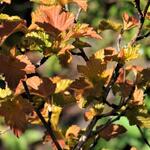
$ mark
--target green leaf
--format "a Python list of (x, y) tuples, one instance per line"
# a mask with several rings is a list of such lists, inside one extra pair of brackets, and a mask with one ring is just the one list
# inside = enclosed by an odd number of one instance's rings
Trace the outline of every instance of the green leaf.
[(21, 21), (22, 19), (20, 17), (16, 16), (10, 16), (6, 14), (1, 13), (0, 16), (0, 23), (4, 22), (2, 21), (7, 21), (12, 22)]
[(51, 47), (52, 44), (51, 44), (49, 35), (47, 34), (43, 31), (32, 31), (34, 32), (27, 33), (23, 39), (22, 42), (21, 49), (24, 51), (26, 49), (39, 51), (43, 51)]

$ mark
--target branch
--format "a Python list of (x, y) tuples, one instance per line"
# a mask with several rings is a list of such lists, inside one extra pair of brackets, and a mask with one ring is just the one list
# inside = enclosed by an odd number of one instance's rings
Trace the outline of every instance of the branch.
[(149, 32), (144, 35), (138, 36), (136, 40), (137, 41), (147, 38), (149, 35), (150, 37), (150, 32)]
[(150, 0), (148, 0), (148, 1), (145, 7), (143, 15), (142, 13), (141, 13), (139, 9), (138, 10), (140, 19), (140, 23), (138, 29), (138, 30), (135, 36), (131, 41), (130, 44), (133, 45), (134, 45), (137, 40), (137, 39), (139, 36), (142, 30), (144, 23), (147, 12), (150, 5)]
[(98, 141), (100, 138), (100, 134), (99, 133), (106, 128), (111, 124), (114, 122), (119, 120), (121, 116), (122, 116), (127, 112), (125, 111), (129, 108), (127, 108), (122, 112), (118, 115), (118, 116), (113, 119), (109, 119), (104, 125), (100, 126), (97, 130), (93, 132), (91, 136), (95, 136), (94, 141), (95, 142), (90, 145), (90, 149), (93, 149), (96, 145)]
[(112, 86), (115, 82), (116, 81), (119, 74), (119, 72), (120, 68), (124, 65), (120, 63), (118, 63), (115, 69), (111, 79), (108, 85), (106, 86), (108, 87), (104, 87), (104, 93), (102, 97), (99, 97), (100, 100), (102, 98), (104, 103), (105, 103), (110, 106), (114, 108), (114, 110), (106, 114), (103, 114), (98, 116), (94, 116), (94, 117), (86, 129), (85, 134), (81, 136), (78, 143), (74, 148), (73, 150), (79, 150), (84, 144), (89, 137), (91, 133), (91, 132), (98, 120), (104, 117), (110, 116), (116, 114), (116, 110), (119, 110), (115, 108), (117, 107), (111, 104), (106, 100), (107, 96), (108, 95), (110, 90)]
[(139, 125), (136, 125), (145, 143), (146, 143), (149, 148), (150, 148), (150, 145), (143, 132)]
[(77, 52), (71, 52), (72, 56), (73, 55), (81, 56), (86, 62), (90, 60), (89, 59), (82, 48), (79, 48), (80, 52), (76, 53)]
[(116, 115), (116, 113), (114, 110), (105, 114), (98, 115), (94, 116), (94, 117), (87, 127), (84, 135), (81, 136), (78, 143), (73, 149), (74, 150), (80, 150), (80, 149), (84, 144), (91, 134), (92, 131), (95, 125), (99, 119), (110, 116)]
[[(62, 149), (58, 142), (57, 141), (57, 140), (50, 125), (46, 122), (40, 111), (38, 109), (34, 108), (35, 111), (42, 123), (47, 130), (47, 131), (51, 137), (56, 146), (58, 150), (62, 150)], [(34, 107), (34, 102), (32, 98), (27, 85), (25, 81), (22, 81), (25, 91), (27, 95), (28, 99), (32, 104)]]
[(75, 22), (77, 22), (81, 11), (82, 10), (79, 6), (79, 8), (75, 17)]

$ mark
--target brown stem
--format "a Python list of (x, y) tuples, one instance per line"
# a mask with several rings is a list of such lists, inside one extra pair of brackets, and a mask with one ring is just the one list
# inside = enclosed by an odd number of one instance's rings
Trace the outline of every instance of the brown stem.
[(136, 40), (137, 41), (147, 38), (149, 35), (150, 37), (150, 32), (149, 32), (144, 35), (138, 36)]
[(136, 125), (144, 141), (147, 145), (150, 149), (150, 145), (143, 132), (140, 126), (138, 125)]
[(80, 150), (80, 149), (84, 144), (91, 134), (92, 131), (95, 125), (99, 119), (110, 116), (116, 115), (116, 113), (113, 109), (113, 111), (109, 112), (108, 113), (95, 116), (94, 117), (87, 127), (84, 135), (81, 136), (78, 143), (74, 148), (73, 150)]
[[(56, 146), (58, 150), (62, 150), (62, 149), (58, 142), (57, 141), (57, 140), (50, 125), (46, 122), (40, 111), (38, 109), (34, 108), (35, 111), (42, 123), (47, 130), (47, 131), (51, 137)], [(25, 81), (22, 81), (25, 91), (27, 95), (28, 99), (32, 104), (34, 107), (34, 102), (32, 98), (29, 90), (27, 85)]]
[[(150, 0), (148, 0), (147, 4), (146, 5), (144, 10), (144, 13), (142, 14), (139, 12), (139, 15), (140, 15), (140, 22), (137, 33), (136, 33), (135, 37), (131, 41), (130, 43), (131, 45), (134, 45), (137, 40), (138, 37), (138, 38), (141, 32), (144, 24), (145, 19), (148, 9), (150, 5)], [(139, 11), (139, 10), (138, 10)]]

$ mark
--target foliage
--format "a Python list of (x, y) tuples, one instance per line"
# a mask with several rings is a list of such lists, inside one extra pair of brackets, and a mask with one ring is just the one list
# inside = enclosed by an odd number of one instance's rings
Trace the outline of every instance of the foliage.
[[(101, 20), (97, 29), (95, 29), (88, 24), (79, 22), (78, 19), (81, 11), (87, 11), (88, 2), (85, 0), (31, 0), (38, 5), (32, 13), (32, 20), (30, 26), (27, 26), (25, 20), (18, 16), (12, 16), (2, 13), (0, 15), (0, 46), (1, 50), (0, 55), (0, 115), (5, 119), (5, 124), (11, 127), (17, 137), (24, 133), (27, 128), (32, 125), (43, 126), (46, 130), (43, 137), (43, 142), (51, 141), (54, 149), (72, 149), (77, 150), (82, 149), (90, 149), (94, 147), (99, 139), (102, 138), (108, 141), (125, 133), (129, 128), (116, 122), (123, 116), (127, 118), (130, 125), (136, 125), (138, 128), (146, 144), (150, 146), (147, 140), (143, 135), (141, 128), (150, 128), (149, 117), (149, 111), (147, 104), (144, 100), (144, 93), (148, 93), (150, 86), (150, 68), (145, 68), (134, 63), (133, 60), (137, 60), (141, 55), (140, 53), (141, 41), (149, 36), (149, 29), (146, 23), (150, 19), (148, 10), (150, 3), (148, 0), (143, 7), (140, 0), (133, 1), (138, 17), (130, 15), (126, 12), (122, 14), (122, 23), (114, 21), (110, 19), (106, 19)], [(80, 108), (84, 110), (84, 119), (89, 122), (88, 126), (84, 129), (77, 125), (72, 125), (65, 129), (59, 127), (59, 121), (63, 110), (66, 104), (77, 104)], [(116, 40), (117, 46), (107, 45), (105, 48), (98, 50), (89, 57), (86, 53), (86, 48), (92, 46), (86, 41), (89, 39), (108, 41), (102, 36), (106, 29), (116, 33), (117, 37)], [(69, 76), (68, 73), (71, 69), (74, 57), (80, 57), (86, 62), (82, 64), (77, 64), (77, 75)], [(52, 60), (55, 60), (57, 68), (55, 73), (47, 73), (50, 75), (45, 75), (42, 67), (47, 63), (50, 64), (45, 70), (52, 70), (53, 65)], [(129, 41), (125, 42), (125, 34), (131, 31), (136, 31)], [(74, 3), (78, 9), (76, 13), (71, 12), (68, 6), (74, 6)], [(106, 122), (100, 124), (96, 123), (106, 117)], [(112, 93), (111, 100), (107, 99), (110, 93)], [(2, 3), (11, 3), (8, 1), (2, 1)]]

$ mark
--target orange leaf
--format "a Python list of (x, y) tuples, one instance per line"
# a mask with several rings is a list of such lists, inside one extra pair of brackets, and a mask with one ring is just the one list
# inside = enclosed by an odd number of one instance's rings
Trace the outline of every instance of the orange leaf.
[(75, 125), (71, 125), (73, 126), (70, 126), (67, 130), (65, 137), (68, 138), (72, 135), (76, 138), (77, 138), (80, 131), (81, 130), (79, 126)]
[(69, 35), (70, 33), (71, 37), (75, 38), (84, 37), (89, 37), (97, 39), (102, 39), (102, 38), (98, 33), (97, 35), (96, 31), (94, 31), (93, 27), (91, 27), (87, 24), (78, 24), (74, 25), (70, 31), (71, 32), (67, 34)]
[(135, 18), (131, 16), (130, 16), (126, 13), (124, 13), (123, 16), (124, 30), (127, 30), (134, 27), (138, 25), (139, 21)]
[(73, 25), (74, 21), (74, 15), (71, 13), (62, 11), (62, 10), (61, 6), (57, 5), (58, 6), (48, 6), (50, 7), (44, 6), (40, 6), (34, 13), (33, 11), (32, 18), (32, 22), (45, 29), (45, 31), (52, 32), (56, 33), (60, 31), (64, 31), (71, 27)]
[(144, 91), (142, 89), (138, 89), (136, 86), (135, 92), (134, 90), (133, 97), (132, 104), (137, 105), (142, 105), (144, 102)]
[[(36, 95), (43, 97), (47, 97), (53, 93), (54, 93), (56, 86), (51, 80), (52, 79), (46, 78), (41, 78), (37, 76), (35, 76), (28, 78), (26, 81), (27, 85), (30, 89), (31, 94)], [(24, 90), (24, 88), (21, 81), (16, 89), (15, 94), (17, 95), (23, 92)]]

